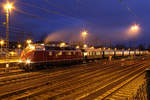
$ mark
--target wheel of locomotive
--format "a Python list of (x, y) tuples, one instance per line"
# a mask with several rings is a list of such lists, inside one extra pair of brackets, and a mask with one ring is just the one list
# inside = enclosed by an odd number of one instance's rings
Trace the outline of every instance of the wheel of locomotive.
[(28, 64), (24, 67), (26, 71), (31, 72), (29, 71), (34, 71), (35, 70), (35, 66), (32, 64)]

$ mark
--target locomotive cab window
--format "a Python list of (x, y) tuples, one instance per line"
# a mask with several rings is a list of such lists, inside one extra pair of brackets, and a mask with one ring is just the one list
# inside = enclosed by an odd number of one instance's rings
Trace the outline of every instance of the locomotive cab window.
[(50, 50), (49, 55), (50, 56), (54, 55), (53, 54)]

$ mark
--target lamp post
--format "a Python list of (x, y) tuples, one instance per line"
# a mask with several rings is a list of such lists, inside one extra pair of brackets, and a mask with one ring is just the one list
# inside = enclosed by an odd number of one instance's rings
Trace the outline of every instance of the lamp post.
[(6, 47), (8, 50), (9, 46), (9, 14), (10, 12), (13, 8), (13, 4), (8, 1), (7, 2), (4, 6), (4, 8), (6, 12)]
[(22, 44), (18, 44), (19, 54), (20, 56), (21, 53), (21, 49), (20, 51), (21, 45)]
[(135, 38), (134, 43), (135, 41), (134, 46), (134, 55), (135, 57), (136, 49), (136, 37), (138, 34), (140, 30), (140, 26), (136, 24), (135, 24), (131, 26), (130, 29), (130, 35)]
[(13, 4), (9, 2), (9, 0), (6, 1), (8, 2), (4, 5), (4, 9), (6, 12), (6, 50), (7, 48), (6, 55), (6, 71), (9, 66), (9, 64), (7, 62), (8, 55), (7, 55), (9, 51), (9, 14), (13, 7)]

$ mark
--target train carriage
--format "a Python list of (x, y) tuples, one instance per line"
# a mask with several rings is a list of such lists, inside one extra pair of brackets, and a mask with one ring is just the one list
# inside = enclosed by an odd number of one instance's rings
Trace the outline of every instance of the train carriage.
[(131, 56), (135, 55), (135, 51), (130, 51), (130, 56)]
[(129, 56), (130, 54), (128, 50), (124, 50), (123, 52), (123, 56)]
[(105, 58), (106, 56), (106, 58), (110, 56), (114, 56), (115, 54), (114, 50), (106, 50), (102, 53), (105, 53), (103, 54)]
[(123, 51), (122, 50), (118, 50), (116, 51), (115, 52), (115, 56), (119, 57), (123, 56)]
[(138, 50), (136, 50), (135, 53), (135, 55), (140, 55), (140, 51)]
[(98, 59), (102, 58), (102, 53), (103, 53), (101, 49), (94, 49), (88, 48), (90, 49), (84, 49), (83, 54), (84, 58), (87, 60), (93, 60), (91, 59), (95, 60), (93, 59)]

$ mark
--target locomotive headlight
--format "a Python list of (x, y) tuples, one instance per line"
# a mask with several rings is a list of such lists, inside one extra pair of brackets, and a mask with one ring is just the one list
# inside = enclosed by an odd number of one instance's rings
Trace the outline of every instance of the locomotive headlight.
[(22, 63), (22, 60), (20, 59), (17, 61), (20, 63)]
[(26, 61), (27, 64), (30, 64), (31, 62), (30, 58), (29, 60), (28, 58)]

